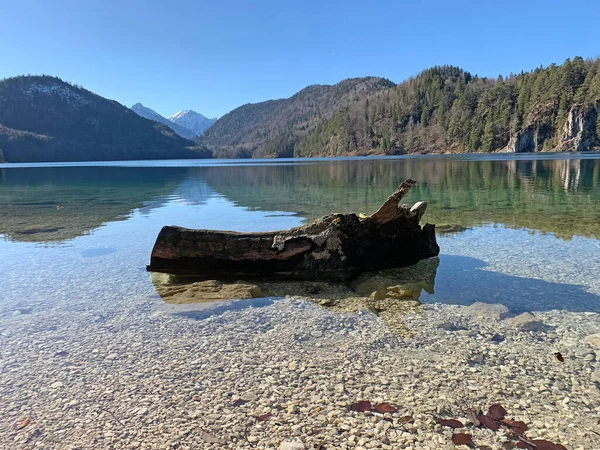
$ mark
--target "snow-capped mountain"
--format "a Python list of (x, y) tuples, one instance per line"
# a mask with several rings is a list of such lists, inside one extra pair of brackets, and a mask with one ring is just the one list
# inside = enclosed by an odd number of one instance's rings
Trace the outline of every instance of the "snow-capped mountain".
[(130, 108), (139, 115), (147, 119), (155, 121), (163, 124), (167, 126), (180, 136), (188, 139), (192, 139), (196, 135), (194, 132), (187, 128), (169, 120), (159, 114), (150, 108), (144, 106), (140, 103), (137, 103)]
[(170, 121), (176, 124), (184, 127), (192, 131), (196, 135), (200, 135), (215, 123), (216, 119), (210, 119), (192, 110), (182, 110), (170, 117), (169, 118)]

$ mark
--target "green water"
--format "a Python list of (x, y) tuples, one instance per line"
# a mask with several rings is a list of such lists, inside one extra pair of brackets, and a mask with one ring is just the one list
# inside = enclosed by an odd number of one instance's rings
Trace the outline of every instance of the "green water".
[(576, 310), (598, 310), (600, 259), (600, 156), (596, 154), (574, 155), (538, 155), (534, 157), (494, 156), (396, 158), (252, 161), (175, 161), (68, 165), (0, 166), (0, 236), (1, 269), (5, 275), (0, 307), (9, 311), (30, 301), (50, 302), (57, 296), (84, 304), (101, 295), (106, 301), (154, 293), (144, 268), (160, 227), (173, 224), (196, 228), (254, 231), (288, 228), (331, 212), (373, 212), (405, 177), (419, 181), (405, 200), (409, 203), (424, 199), (429, 205), (423, 221), (438, 224), (441, 255), (434, 294), (425, 295), (423, 300), (465, 304), (485, 298), (504, 302), (515, 311), (564, 307)]

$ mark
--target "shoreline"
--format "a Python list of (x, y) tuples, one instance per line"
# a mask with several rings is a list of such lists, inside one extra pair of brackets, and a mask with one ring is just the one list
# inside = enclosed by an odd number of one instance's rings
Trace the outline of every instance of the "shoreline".
[(559, 155), (570, 156), (600, 155), (600, 148), (584, 151), (551, 151), (529, 152), (506, 152), (496, 151), (487, 153), (483, 152), (430, 152), (390, 155), (382, 154), (350, 154), (339, 156), (327, 156), (280, 158), (204, 158), (172, 159), (128, 160), (93, 160), (71, 161), (44, 161), (22, 162), (0, 162), (0, 169), (4, 168), (19, 167), (52, 166), (56, 167), (69, 166), (75, 167), (84, 166), (113, 166), (121, 164), (134, 167), (138, 164), (152, 162), (158, 163), (163, 162), (183, 162), (177, 166), (169, 165), (165, 167), (186, 167), (186, 162), (199, 161), (205, 161), (209, 164), (213, 162), (246, 162), (250, 164), (255, 164), (260, 162), (267, 163), (302, 161), (313, 161), (328, 160), (335, 161), (371, 159), (403, 159), (446, 156), (467, 157), (480, 156), (493, 161), (495, 157), (501, 160), (509, 160), (514, 157), (528, 159), (553, 159)]

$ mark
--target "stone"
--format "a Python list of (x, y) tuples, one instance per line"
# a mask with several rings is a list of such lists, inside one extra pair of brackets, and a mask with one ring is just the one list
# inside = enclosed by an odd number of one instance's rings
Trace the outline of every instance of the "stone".
[(600, 350), (600, 333), (596, 334), (594, 334), (587, 336), (584, 340), (585, 343), (592, 347), (596, 350)]
[(227, 300), (259, 298), (263, 296), (261, 289), (256, 285), (240, 281), (233, 283), (225, 283), (214, 280), (209, 280), (191, 283), (180, 282), (177, 277), (156, 273), (152, 273), (152, 281), (157, 292), (166, 303), (173, 304), (178, 304), (201, 303)]
[(279, 450), (305, 450), (305, 447), (306, 448), (304, 444), (300, 442), (295, 441), (293, 442), (282, 442), (279, 448)]
[(466, 330), (467, 328), (461, 325), (451, 321), (440, 321), (435, 324), (435, 327), (446, 331), (455, 331)]
[(510, 320), (510, 325), (520, 331), (526, 332), (531, 331), (537, 332), (542, 331), (546, 331), (549, 327), (530, 313), (525, 312), (517, 316)]
[(507, 307), (501, 304), (491, 304), (480, 302), (476, 302), (471, 305), (465, 308), (463, 313), (468, 316), (474, 318), (482, 318), (489, 319), (498, 320), (502, 319), (508, 315), (509, 311)]

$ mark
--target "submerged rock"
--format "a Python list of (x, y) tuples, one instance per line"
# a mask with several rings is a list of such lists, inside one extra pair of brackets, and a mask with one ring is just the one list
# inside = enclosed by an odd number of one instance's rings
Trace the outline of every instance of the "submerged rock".
[(418, 299), (422, 290), (433, 295), (436, 272), (439, 265), (439, 258), (434, 257), (419, 261), (418, 263), (408, 267), (387, 269), (381, 270), (377, 272), (367, 272), (357, 277), (350, 285), (353, 291), (360, 296), (367, 297), (378, 300), (387, 298), (400, 299)]
[(596, 350), (600, 350), (600, 333), (596, 334), (594, 334), (587, 336), (584, 340), (585, 343), (592, 347)]
[(303, 450), (305, 449), (305, 445), (303, 443), (299, 442), (282, 442), (279, 448), (279, 450)]
[(540, 331), (545, 331), (551, 328), (531, 314), (526, 312), (517, 316), (510, 320), (510, 325), (518, 330), (524, 332), (531, 331), (537, 332)]
[(224, 283), (214, 280), (210, 280), (187, 283), (181, 282), (175, 277), (167, 275), (154, 273), (152, 276), (153, 283), (157, 292), (166, 303), (175, 304), (200, 303), (236, 299), (244, 299), (259, 298), (263, 296), (261, 289), (256, 285), (240, 281), (233, 283)]
[(509, 311), (507, 307), (501, 304), (491, 304), (480, 302), (476, 302), (469, 306), (464, 309), (463, 314), (469, 317), (476, 318), (483, 318), (487, 319), (500, 320), (504, 318), (508, 315)]
[(467, 330), (467, 327), (465, 327), (461, 325), (451, 321), (440, 321), (442, 322), (437, 322), (435, 325), (436, 328), (441, 329), (447, 331), (456, 331)]
[(449, 234), (454, 233), (458, 233), (463, 232), (467, 230), (467, 228), (459, 224), (443, 224), (439, 225), (436, 225), (436, 231), (440, 233), (447, 233)]

